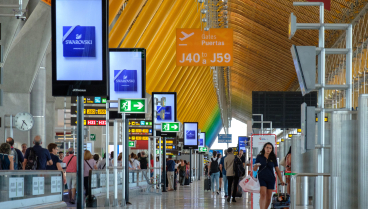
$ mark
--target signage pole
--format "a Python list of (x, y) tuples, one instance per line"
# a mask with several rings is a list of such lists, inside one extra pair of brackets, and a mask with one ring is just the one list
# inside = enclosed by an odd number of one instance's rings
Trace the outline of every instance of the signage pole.
[[(128, 167), (129, 163), (128, 161), (128, 157), (126, 157), (125, 162), (125, 168), (124, 166), (125, 174), (125, 201), (127, 204), (131, 204), (129, 202), (129, 171)], [(124, 131), (125, 143), (125, 153), (128, 153), (129, 155), (129, 145), (128, 147), (129, 140), (125, 140), (128, 139), (129, 139), (129, 125), (128, 127), (129, 121), (130, 120), (125, 118), (125, 113), (123, 113), (123, 121), (125, 121), (125, 124), (123, 124)]]
[(194, 149), (194, 167), (193, 165), (194, 169), (193, 167), (194, 173), (193, 177), (195, 178), (197, 174), (197, 170), (196, 157), (196, 152)]
[(198, 168), (198, 180), (200, 180), (201, 172), (201, 155), (199, 152), (198, 163), (199, 164), (198, 166), (199, 170)]
[(84, 141), (83, 136), (84, 116), (83, 114), (84, 104), (84, 97), (82, 96), (78, 96), (77, 103), (77, 129), (78, 133), (77, 138), (78, 139), (77, 144), (78, 151), (77, 152), (77, 189), (77, 208), (82, 209), (84, 208), (84, 202), (83, 197), (84, 195), (82, 191), (84, 190), (83, 186), (83, 182), (84, 176), (83, 177), (84, 172), (83, 165), (84, 165), (83, 154), (84, 154), (83, 149), (83, 145)]
[(164, 186), (162, 191), (164, 192), (168, 192), (166, 190), (166, 176), (167, 178), (166, 171), (166, 137), (163, 137), (163, 152), (162, 157), (163, 155), (162, 159), (163, 157), (163, 172)]
[[(125, 179), (126, 179), (126, 175), (125, 171), (128, 167), (128, 162), (127, 164), (128, 159), (127, 154), (129, 155), (129, 152), (125, 152), (124, 150), (128, 149), (129, 151), (129, 146), (128, 148), (127, 143), (129, 143), (129, 139), (128, 141), (125, 134), (125, 124), (126, 126), (125, 119), (125, 113), (122, 113), (122, 136), (121, 134), (122, 140), (122, 168), (123, 166), (122, 173), (122, 185), (124, 185), (124, 187), (122, 190), (122, 202), (121, 206), (126, 206), (126, 192), (128, 192), (127, 187), (128, 184), (126, 184)], [(128, 176), (127, 178), (129, 179)]]
[[(156, 138), (156, 131), (155, 127), (156, 115), (156, 111), (155, 111), (157, 108), (155, 98), (153, 98), (152, 101), (154, 104), (154, 108), (152, 112), (153, 116), (153, 121), (152, 119), (153, 127), (152, 133), (153, 131), (153, 153), (154, 163), (153, 167), (156, 167), (156, 145), (157, 147)], [(154, 173), (153, 178), (156, 179), (157, 187), (155, 188), (159, 188), (159, 184), (158, 183), (160, 182), (158, 178), (157, 180), (157, 171), (158, 170), (154, 169)]]
[(118, 204), (118, 200), (117, 175), (117, 157), (119, 153), (116, 151), (118, 151), (117, 147), (118, 147), (117, 143), (118, 133), (118, 123), (116, 118), (114, 121), (113, 134), (115, 135), (113, 136), (114, 144), (114, 155), (113, 159), (114, 161), (113, 165), (114, 181), (114, 197), (113, 206), (117, 206)]
[(191, 182), (192, 174), (192, 149), (190, 149), (190, 172), (189, 181), (191, 184), (192, 180)]
[(108, 151), (109, 143), (109, 111), (110, 101), (107, 101), (106, 104), (106, 130), (105, 153), (105, 157), (106, 155), (105, 162), (105, 167), (106, 183), (105, 181), (106, 187), (106, 194), (105, 207), (110, 205), (109, 194), (109, 172), (108, 168), (109, 164), (109, 155)]

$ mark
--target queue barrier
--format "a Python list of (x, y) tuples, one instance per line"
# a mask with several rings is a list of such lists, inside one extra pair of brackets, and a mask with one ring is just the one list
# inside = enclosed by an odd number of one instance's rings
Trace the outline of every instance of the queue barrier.
[[(147, 169), (129, 170), (129, 191), (131, 195), (134, 192), (138, 192), (145, 191), (149, 193), (156, 183), (154, 178), (150, 178), (150, 170), (155, 168), (149, 168)], [(105, 169), (101, 170), (89, 170), (89, 194), (96, 196), (104, 196), (101, 194), (106, 194), (106, 170)], [(117, 167), (117, 183), (118, 181), (117, 187), (120, 192), (124, 189), (123, 178), (124, 171), (124, 167), (119, 166), (121, 167)], [(114, 171), (113, 167), (108, 167), (109, 183), (109, 195), (114, 195)], [(118, 195), (119, 198), (122, 195)]]
[[(329, 182), (331, 175), (324, 173), (298, 173), (291, 175), (290, 186), (290, 194), (291, 202), (290, 209), (307, 208), (311, 207), (316, 208), (329, 208)], [(322, 203), (317, 203), (315, 199), (309, 200), (310, 195), (308, 195), (314, 191), (308, 191), (308, 184), (315, 184), (314, 193), (315, 193), (317, 189), (316, 187), (317, 183), (317, 178), (323, 177), (323, 182), (322, 186), (323, 194)], [(312, 197), (316, 197), (316, 194), (313, 194)], [(321, 204), (324, 207), (320, 207)], [(314, 203), (309, 203), (312, 201)]]
[(15, 208), (30, 208), (28, 207), (49, 208), (57, 207), (59, 208), (68, 206), (63, 201), (63, 175), (61, 171), (39, 170), (32, 171), (28, 170), (2, 170), (0, 173), (0, 208), (4, 208), (8, 209)]

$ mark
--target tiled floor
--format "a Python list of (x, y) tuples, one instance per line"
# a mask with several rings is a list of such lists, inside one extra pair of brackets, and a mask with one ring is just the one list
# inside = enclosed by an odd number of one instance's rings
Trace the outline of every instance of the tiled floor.
[(233, 203), (228, 203), (224, 197), (224, 192), (221, 193), (221, 195), (212, 195), (212, 193), (208, 191), (204, 192), (204, 184), (203, 180), (201, 181), (194, 181), (190, 186), (186, 186), (178, 187), (177, 191), (162, 193), (162, 195), (141, 195), (137, 197), (132, 197), (129, 201), (133, 204), (127, 207), (130, 209), (150, 209), (173, 208), (236, 208), (248, 208), (247, 200), (244, 194), (242, 198), (236, 198), (237, 202)]

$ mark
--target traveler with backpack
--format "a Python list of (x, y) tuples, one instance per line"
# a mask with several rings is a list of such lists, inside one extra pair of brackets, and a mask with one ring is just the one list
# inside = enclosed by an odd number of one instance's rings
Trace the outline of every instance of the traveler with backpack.
[(13, 156), (10, 155), (11, 150), (11, 146), (7, 143), (2, 143), (0, 146), (0, 170), (14, 170), (14, 167)]
[(209, 170), (208, 175), (212, 176), (211, 177), (211, 186), (212, 194), (214, 194), (215, 190), (214, 184), (216, 180), (216, 186), (217, 192), (215, 193), (220, 194), (219, 189), (219, 180), (220, 172), (219, 167), (220, 161), (221, 159), (217, 157), (217, 152), (215, 151), (213, 151), (213, 156), (210, 161), (209, 166)]
[[(225, 198), (229, 197), (228, 196), (228, 182), (226, 174), (226, 171), (224, 165), (224, 161), (227, 155), (227, 150), (225, 150), (225, 156), (221, 158), (220, 164), (219, 166), (221, 173), (222, 171), (223, 177), (224, 186)], [(220, 185), (221, 187), (221, 184)]]
[(24, 158), (23, 166), (23, 170), (46, 170), (46, 166), (49, 165), (49, 166), (53, 165), (53, 162), (51, 158), (50, 154), (48, 150), (41, 147), (42, 141), (41, 137), (40, 136), (36, 136), (33, 141), (34, 146), (27, 149)]
[(18, 149), (13, 147), (14, 145), (14, 139), (10, 137), (9, 136), (6, 140), (6, 144), (7, 142), (11, 147), (11, 155), (13, 156), (14, 166), (14, 170), (22, 170), (22, 165), (24, 161), (24, 158), (22, 152)]
[(97, 169), (96, 162), (93, 158), (93, 157), (90, 151), (89, 150), (85, 150), (84, 155), (84, 187), (86, 191), (86, 198), (89, 194), (89, 183), (88, 185), (89, 179), (89, 171), (92, 170)]
[(58, 149), (57, 144), (53, 143), (51, 143), (48, 145), (48, 149), (50, 153), (51, 158), (53, 162), (53, 165), (49, 166), (46, 166), (46, 169), (49, 170), (58, 170), (63, 172), (63, 181), (65, 185), (66, 183), (66, 175), (61, 166), (61, 162), (62, 162), (57, 155), (58, 153)]
[(64, 158), (63, 162), (66, 163), (66, 176), (68, 189), (69, 201), (70, 203), (75, 204), (75, 200), (76, 188), (77, 178), (76, 174), (77, 170), (77, 158), (74, 154), (74, 152), (73, 148), (69, 148), (68, 151), (69, 155), (65, 157)]
[(179, 167), (178, 165), (179, 175), (179, 182), (181, 186), (184, 186), (185, 175), (186, 171), (186, 166), (184, 162), (185, 161), (181, 159), (180, 162)]

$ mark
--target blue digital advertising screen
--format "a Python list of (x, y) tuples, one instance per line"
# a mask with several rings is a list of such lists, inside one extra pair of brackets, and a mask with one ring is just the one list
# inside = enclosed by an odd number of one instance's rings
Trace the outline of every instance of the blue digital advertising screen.
[(246, 146), (248, 146), (249, 137), (243, 136), (239, 136), (238, 139), (238, 150), (243, 150), (245, 154), (246, 148)]
[(205, 132), (201, 132), (200, 134), (199, 132), (198, 147), (204, 147), (205, 146), (206, 134)]
[[(145, 98), (145, 81), (146, 69), (145, 71), (146, 63), (146, 50), (142, 48), (126, 49), (128, 48), (118, 48), (116, 49), (109, 49), (109, 86), (110, 100), (117, 100), (120, 98)], [(111, 103), (109, 107), (118, 107), (118, 103)]]
[(213, 151), (216, 151), (218, 155), (220, 153), (223, 158), (224, 154), (223, 156), (223, 150), (209, 150), (209, 156), (212, 157), (213, 157)]
[(53, 96), (93, 96), (108, 95), (107, 85), (108, 65), (107, 18), (107, 0), (52, 0), (52, 46)]
[(183, 128), (184, 141), (184, 149), (198, 149), (198, 123), (196, 122), (185, 122), (183, 123), (184, 129)]

